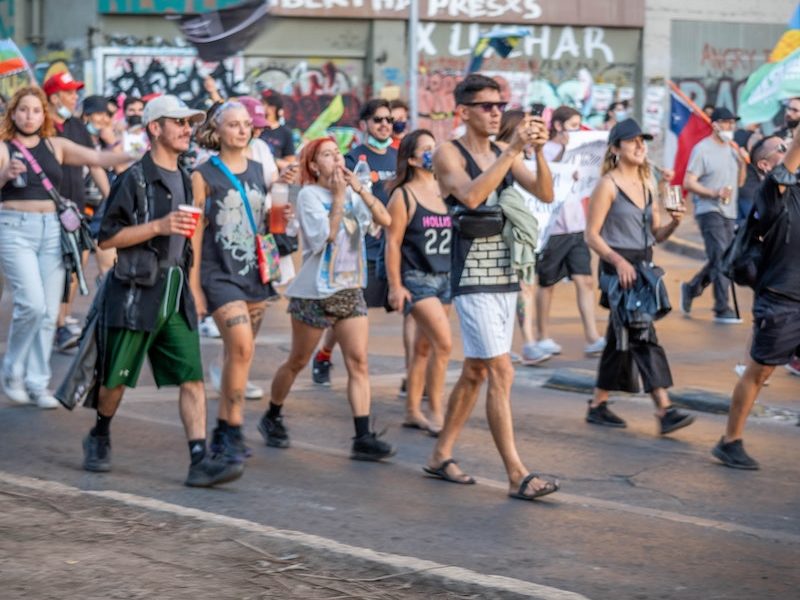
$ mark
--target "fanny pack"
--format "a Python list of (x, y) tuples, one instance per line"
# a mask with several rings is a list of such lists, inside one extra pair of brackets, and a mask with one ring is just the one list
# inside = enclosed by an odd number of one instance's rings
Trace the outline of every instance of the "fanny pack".
[(81, 226), (83, 219), (76, 205), (70, 200), (60, 195), (42, 169), (38, 162), (24, 145), (16, 139), (12, 139), (10, 143), (15, 146), (16, 149), (20, 151), (35, 173), (40, 179), (43, 186), (55, 203), (59, 220), (63, 229), (69, 233), (77, 231)]
[(472, 239), (494, 236), (501, 233), (505, 223), (505, 218), (502, 209), (499, 204), (488, 206), (484, 204), (472, 209), (461, 206), (456, 207), (452, 214), (453, 228), (457, 230), (463, 238)]

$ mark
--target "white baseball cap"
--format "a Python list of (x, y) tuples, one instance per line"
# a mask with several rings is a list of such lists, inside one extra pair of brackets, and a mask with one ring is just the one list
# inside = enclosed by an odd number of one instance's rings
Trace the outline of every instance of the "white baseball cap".
[(172, 118), (176, 119), (187, 118), (194, 124), (199, 124), (205, 121), (205, 114), (203, 111), (189, 108), (181, 99), (173, 95), (162, 95), (149, 101), (145, 106), (142, 119), (144, 125), (161, 118)]

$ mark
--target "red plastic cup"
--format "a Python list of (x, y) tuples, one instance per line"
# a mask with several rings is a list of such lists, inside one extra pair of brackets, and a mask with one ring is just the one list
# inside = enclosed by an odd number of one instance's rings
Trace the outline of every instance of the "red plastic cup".
[(282, 234), (286, 232), (287, 222), (284, 212), (285, 207), (289, 201), (289, 186), (283, 183), (274, 183), (271, 188), (271, 194), (272, 202), (270, 210), (269, 229), (270, 233), (277, 233)]
[(190, 238), (192, 237), (195, 231), (198, 224), (203, 211), (199, 208), (191, 205), (182, 204), (177, 207), (179, 211), (187, 213), (191, 215), (193, 219), (193, 226), (190, 232), (185, 235), (185, 237)]

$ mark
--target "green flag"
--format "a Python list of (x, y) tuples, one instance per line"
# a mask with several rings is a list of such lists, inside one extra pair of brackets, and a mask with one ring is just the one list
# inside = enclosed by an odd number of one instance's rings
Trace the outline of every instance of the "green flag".
[(325, 109), (319, 115), (302, 136), (304, 141), (310, 141), (325, 136), (328, 129), (342, 117), (344, 113), (344, 107), (343, 100), (341, 95), (337, 95)]
[(770, 121), (780, 109), (781, 101), (790, 98), (800, 96), (800, 48), (781, 61), (763, 65), (750, 75), (741, 93), (738, 110), (738, 114), (744, 124)]

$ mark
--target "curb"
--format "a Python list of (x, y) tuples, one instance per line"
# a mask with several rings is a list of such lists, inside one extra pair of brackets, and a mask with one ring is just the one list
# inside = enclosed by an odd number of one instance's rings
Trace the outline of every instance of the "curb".
[[(696, 411), (718, 414), (727, 414), (730, 406), (730, 399), (729, 395), (697, 388), (674, 388), (669, 391), (670, 400), (677, 406)], [(588, 394), (593, 393), (596, 376), (594, 371), (572, 368), (563, 368), (555, 370), (542, 387), (563, 391)], [(798, 417), (800, 412), (792, 409), (770, 407), (756, 402), (750, 414), (758, 416), (783, 415)], [(614, 392), (624, 395), (633, 395), (620, 392)]]
[(706, 255), (704, 246), (695, 242), (690, 241), (673, 235), (661, 244), (664, 249), (670, 252), (700, 260), (706, 260)]

